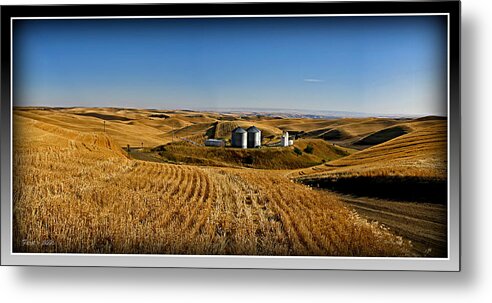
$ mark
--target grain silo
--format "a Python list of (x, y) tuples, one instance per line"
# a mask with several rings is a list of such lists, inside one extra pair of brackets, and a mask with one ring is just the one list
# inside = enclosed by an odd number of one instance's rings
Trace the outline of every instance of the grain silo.
[(281, 146), (285, 147), (289, 146), (289, 134), (287, 131), (282, 135), (281, 142)]
[(247, 129), (247, 147), (250, 148), (256, 148), (261, 146), (261, 131), (257, 128), (254, 126), (252, 126)]
[(233, 147), (246, 148), (247, 148), (247, 133), (243, 128), (239, 127), (236, 127), (232, 132), (231, 142)]

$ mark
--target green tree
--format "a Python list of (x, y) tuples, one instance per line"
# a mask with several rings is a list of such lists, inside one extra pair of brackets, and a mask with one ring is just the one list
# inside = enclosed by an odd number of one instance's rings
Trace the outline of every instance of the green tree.
[(304, 152), (309, 153), (307, 154), (312, 154), (314, 150), (314, 147), (310, 144), (308, 144), (304, 150)]
[(298, 147), (294, 147), (294, 151), (298, 156), (302, 155), (302, 152)]

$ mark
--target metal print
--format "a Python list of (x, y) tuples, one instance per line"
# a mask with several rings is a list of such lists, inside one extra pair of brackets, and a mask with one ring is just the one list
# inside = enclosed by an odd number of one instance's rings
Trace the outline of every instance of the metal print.
[[(24, 257), (60, 259), (61, 265), (80, 265), (76, 260), (85, 260), (87, 265), (172, 266), (224, 267), (226, 260), (236, 260), (236, 267), (391, 269), (425, 269), (457, 270), (457, 254), (452, 249), (451, 222), (450, 163), (450, 61), (450, 12), (421, 13), (257, 14), (188, 15), (184, 14), (152, 16), (16, 17), (11, 22), (11, 125), (11, 200), (5, 202), (2, 189), (2, 213), (8, 202), (10, 216), (8, 258), (30, 261)], [(128, 263), (107, 259), (121, 257)]]

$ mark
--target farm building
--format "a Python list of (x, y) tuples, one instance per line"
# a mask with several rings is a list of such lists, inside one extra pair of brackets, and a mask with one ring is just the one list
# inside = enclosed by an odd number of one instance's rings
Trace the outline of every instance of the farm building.
[(247, 147), (250, 148), (256, 148), (261, 146), (261, 131), (257, 128), (254, 126), (252, 126), (247, 129)]
[(232, 132), (231, 142), (233, 147), (246, 148), (247, 148), (247, 133), (243, 128), (239, 127), (236, 127)]
[(281, 142), (281, 146), (285, 147), (289, 146), (289, 134), (287, 131), (282, 135)]
[(205, 146), (210, 146), (221, 147), (225, 146), (225, 142), (224, 140), (214, 139), (207, 139), (205, 142)]

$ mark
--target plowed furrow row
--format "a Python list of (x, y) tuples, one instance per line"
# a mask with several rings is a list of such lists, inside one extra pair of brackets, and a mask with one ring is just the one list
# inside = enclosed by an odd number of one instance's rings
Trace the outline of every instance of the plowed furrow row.
[(193, 236), (197, 236), (199, 234), (203, 233), (203, 227), (207, 224), (212, 208), (212, 204), (218, 197), (217, 189), (214, 183), (211, 182), (208, 174), (205, 174), (205, 193), (200, 202), (201, 206), (201, 215), (196, 219), (196, 223), (193, 229)]
[(203, 172), (195, 170), (193, 172), (193, 177), (191, 182), (193, 185), (192, 190), (185, 200), (185, 204), (186, 206), (184, 210), (186, 213), (186, 220), (183, 224), (183, 228), (187, 233), (195, 223), (198, 214), (198, 210), (200, 207), (199, 199), (200, 201), (200, 196), (203, 196), (204, 192), (204, 187)]
[(166, 193), (166, 197), (171, 200), (175, 200), (178, 195), (179, 191), (183, 189), (183, 181), (185, 176), (184, 175), (184, 170), (180, 168), (176, 168), (176, 176), (171, 180), (171, 186), (170, 190)]
[[(307, 197), (298, 199), (290, 193), (282, 192), (283, 187), (281, 182), (281, 186), (277, 186), (272, 190), (274, 202), (275, 200), (279, 211), (283, 214), (281, 217), (283, 222), (285, 216), (285, 220), (291, 222), (284, 225), (287, 229), (292, 227), (296, 234), (298, 239), (307, 250), (308, 253), (319, 252), (320, 248), (313, 237), (313, 235), (310, 231), (312, 226), (311, 221), (311, 210), (307, 207), (303, 205), (301, 201), (308, 200)], [(270, 184), (272, 180), (264, 179), (260, 181), (263, 184)], [(289, 201), (288, 206), (284, 201)], [(271, 187), (273, 189), (273, 183)]]

